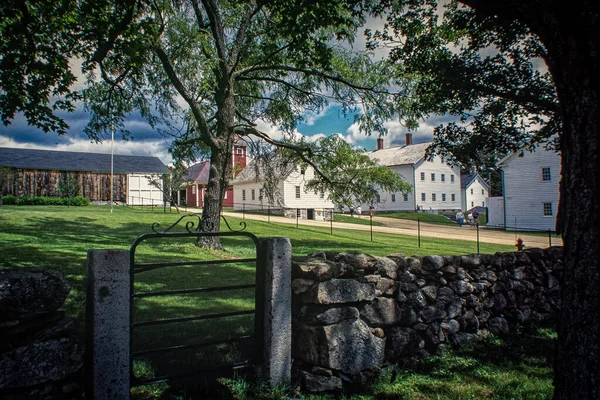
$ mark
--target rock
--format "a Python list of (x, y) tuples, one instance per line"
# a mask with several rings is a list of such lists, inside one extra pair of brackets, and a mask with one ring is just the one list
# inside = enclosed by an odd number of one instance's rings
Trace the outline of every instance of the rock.
[(402, 292), (411, 293), (417, 291), (419, 288), (416, 284), (412, 283), (400, 283), (400, 289)]
[(0, 354), (0, 389), (29, 387), (43, 383), (61, 380), (79, 370), (82, 366), (82, 350), (75, 340), (63, 338), (34, 343), (30, 345), (20, 347), (10, 352)]
[(367, 283), (371, 283), (375, 285), (375, 290), (376, 296), (380, 296), (383, 294), (393, 295), (395, 291), (396, 287), (396, 282), (393, 280), (388, 278), (382, 277), (379, 275), (366, 275), (364, 278)]
[(325, 376), (313, 374), (306, 371), (301, 371), (300, 376), (302, 380), (303, 385), (303, 389), (307, 392), (313, 393), (318, 392), (341, 391), (342, 387), (342, 382), (341, 378), (333, 376)]
[(352, 303), (366, 300), (369, 301), (375, 299), (375, 285), (367, 283), (361, 283), (352, 279), (331, 279), (331, 280), (317, 283), (308, 291), (301, 296), (305, 303), (324, 304), (329, 304)]
[(369, 303), (364, 304), (360, 306), (360, 316), (371, 326), (377, 327), (388, 326), (395, 324), (401, 319), (401, 311), (394, 299), (380, 297)]
[(423, 270), (430, 271), (436, 271), (441, 269), (444, 265), (444, 259), (440, 256), (424, 256), (421, 262)]
[(451, 319), (446, 322), (442, 322), (440, 325), (441, 328), (451, 335), (456, 333), (460, 330), (460, 326), (459, 322), (453, 319)]
[(405, 327), (412, 327), (417, 321), (417, 316), (416, 312), (412, 309), (410, 308), (406, 308), (408, 309), (402, 309), (402, 317), (400, 321), (399, 320), (399, 325)]
[(417, 279), (416, 283), (419, 288), (421, 288), (425, 286), (427, 282), (425, 279)]
[(404, 255), (400, 253), (396, 253), (398, 254), (392, 254), (387, 256), (387, 257), (395, 262), (398, 268), (397, 271), (400, 272), (404, 272), (408, 269), (408, 264)]
[(436, 299), (438, 302), (447, 303), (445, 304), (452, 302), (456, 297), (455, 293), (450, 287), (444, 286), (437, 290), (437, 294)]
[(60, 272), (30, 267), (28, 268), (0, 269), (0, 321), (16, 320), (55, 311), (62, 306), (71, 288)]
[(490, 332), (496, 335), (505, 335), (509, 333), (509, 327), (507, 322), (504, 318), (500, 317), (494, 317), (496, 318), (492, 318), (487, 322), (488, 328)]
[(308, 255), (309, 258), (319, 258), (326, 259), (326, 253), (323, 251), (318, 251)]
[(325, 310), (321, 307), (307, 306), (303, 306), (300, 312), (300, 317), (303, 322), (312, 325), (329, 325), (337, 323), (343, 320), (355, 320), (359, 318), (359, 310), (354, 307), (333, 307)]
[(463, 345), (466, 344), (475, 342), (478, 338), (477, 335), (472, 333), (459, 332), (449, 337), (450, 341), (453, 346), (457, 346), (458, 347)]
[(505, 309), (507, 305), (507, 301), (505, 296), (501, 293), (498, 293), (493, 296), (493, 299), (494, 303), (493, 308), (494, 310), (501, 311)]
[(414, 274), (415, 274), (419, 275), (422, 271), (421, 259), (419, 257), (413, 256), (415, 257), (410, 257), (406, 259), (408, 267), (408, 271)]
[(435, 351), (438, 345), (446, 340), (445, 336), (441, 328), (439, 323), (433, 322), (421, 333), (423, 338), (425, 342), (425, 348), (431, 351)]
[(292, 262), (292, 273), (294, 278), (298, 278), (315, 281), (324, 281), (338, 277), (341, 273), (339, 264), (332, 261), (320, 258), (311, 258), (301, 262)]
[(376, 261), (375, 266), (376, 270), (381, 276), (392, 279), (397, 279), (398, 273), (398, 265), (392, 260), (386, 257), (374, 257)]
[(385, 338), (385, 333), (383, 329), (378, 327), (379, 328), (374, 328), (372, 331), (373, 335), (379, 338)]
[(384, 358), (385, 340), (374, 336), (366, 323), (359, 319), (355, 321), (344, 320), (337, 324), (317, 327), (307, 326), (299, 330), (295, 340), (295, 357), (306, 362), (350, 374), (359, 372), (363, 370), (383, 363)]
[(456, 298), (447, 306), (447, 314), (448, 318), (454, 318), (458, 316), (462, 313), (462, 303), (460, 299)]
[(526, 278), (525, 268), (521, 267), (517, 268), (516, 267), (513, 271), (513, 279), (517, 280), (521, 280)]
[(416, 277), (415, 275), (407, 271), (400, 273), (398, 277), (398, 280), (403, 283), (410, 283), (415, 282), (417, 278)]
[(461, 327), (464, 332), (471, 333), (477, 333), (479, 330), (479, 321), (477, 317), (473, 312), (474, 311), (468, 310), (470, 311), (465, 312), (463, 316), (459, 318), (459, 322)]
[(411, 293), (408, 297), (407, 303), (414, 308), (414, 309), (419, 310), (426, 306), (427, 304), (425, 298), (421, 292), (422, 291), (418, 291)]
[(316, 282), (317, 281), (312, 280), (297, 278), (292, 281), (292, 289), (294, 294), (300, 294), (305, 292), (309, 290)]
[(436, 300), (437, 296), (437, 288), (434, 286), (426, 286), (420, 289), (423, 295), (428, 302), (433, 302)]
[(316, 374), (314, 375), (327, 376), (328, 377), (333, 376), (333, 372), (329, 369), (317, 366), (313, 366), (311, 370), (311, 373)]
[(386, 358), (391, 361), (396, 361), (402, 357), (409, 356), (416, 354), (418, 350), (424, 347), (424, 342), (418, 332), (412, 328), (398, 327), (390, 328), (388, 335), (388, 343), (386, 351)]
[(419, 313), (419, 317), (424, 321), (422, 322), (429, 323), (435, 321), (439, 321), (445, 318), (447, 315), (444, 309), (442, 304), (441, 307), (434, 306), (430, 306), (426, 307)]
[(468, 269), (472, 269), (477, 267), (481, 265), (482, 261), (482, 259), (480, 255), (476, 254), (470, 254), (472, 255), (468, 255), (462, 256), (460, 257), (461, 263), (460, 265), (464, 268)]
[(473, 285), (466, 281), (460, 280), (453, 283), (451, 286), (458, 295), (461, 295), (470, 294), (474, 291)]

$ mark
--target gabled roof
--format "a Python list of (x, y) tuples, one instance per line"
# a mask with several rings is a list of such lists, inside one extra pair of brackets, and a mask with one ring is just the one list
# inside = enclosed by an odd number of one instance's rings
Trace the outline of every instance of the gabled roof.
[(187, 176), (183, 177), (187, 180), (191, 180), (198, 184), (208, 184), (210, 164), (207, 160), (193, 165), (188, 168)]
[[(14, 168), (65, 171), (80, 171), (100, 173), (110, 173), (111, 167), (111, 158), (109, 154), (74, 152), (47, 150), (14, 148), (0, 148), (0, 166)], [(114, 162), (113, 171), (118, 174), (133, 173), (145, 173), (160, 174), (168, 172), (168, 168), (157, 157), (143, 156), (114, 155)]]
[(233, 180), (232, 184), (248, 183), (264, 181), (269, 174), (271, 176), (275, 173), (279, 179), (286, 179), (291, 172), (295, 170), (295, 167), (288, 163), (285, 163), (278, 154), (271, 154), (265, 158), (261, 157), (253, 159)]
[(431, 143), (420, 143), (422, 144), (417, 144), (400, 147), (395, 147), (374, 151), (369, 153), (369, 157), (374, 160), (377, 160), (380, 165), (388, 166), (407, 165), (413, 165), (425, 158), (425, 151), (430, 144)]
[(482, 185), (488, 190), (489, 190), (489, 184), (478, 174), (469, 174), (467, 175), (461, 175), (461, 187), (462, 189), (466, 189), (470, 184), (477, 180), (479, 180)]

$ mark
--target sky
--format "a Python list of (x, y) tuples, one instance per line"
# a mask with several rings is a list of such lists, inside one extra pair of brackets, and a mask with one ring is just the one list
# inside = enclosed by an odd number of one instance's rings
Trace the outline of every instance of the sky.
[[(84, 152), (111, 153), (110, 137), (99, 143), (92, 142), (83, 132), (90, 116), (81, 106), (71, 113), (58, 113), (70, 127), (67, 134), (60, 136), (54, 132), (46, 133), (33, 126), (29, 126), (21, 115), (17, 115), (10, 125), (5, 126), (0, 123), (0, 147), (40, 149)], [(297, 128), (298, 133), (313, 139), (334, 134), (341, 135), (349, 144), (369, 150), (375, 150), (377, 135), (367, 136), (359, 131), (358, 125), (354, 123), (354, 114), (343, 116), (339, 106), (332, 104), (317, 114), (307, 114), (303, 116), (304, 122), (299, 124)], [(114, 145), (114, 154), (148, 156), (155, 156), (168, 165), (173, 162), (168, 150), (170, 141), (150, 127), (140, 115), (133, 114), (127, 117), (126, 126), (133, 134), (131, 140), (124, 140), (116, 135)], [(420, 143), (432, 140), (433, 127), (454, 120), (447, 116), (433, 117), (421, 122), (419, 128), (413, 132), (413, 143)], [(388, 134), (384, 138), (384, 147), (405, 145), (405, 134), (409, 131), (397, 121), (387, 121)], [(261, 121), (256, 121), (258, 129), (275, 138), (281, 138), (281, 133), (277, 128)], [(365, 50), (365, 37), (359, 34), (351, 47), (355, 50)], [(364, 28), (379, 29), (383, 24), (383, 20), (371, 18)], [(382, 49), (373, 54), (374, 59), (386, 58), (388, 50)], [(83, 85), (81, 78), (74, 87), (79, 90)], [(74, 61), (73, 70), (77, 71), (80, 65)]]

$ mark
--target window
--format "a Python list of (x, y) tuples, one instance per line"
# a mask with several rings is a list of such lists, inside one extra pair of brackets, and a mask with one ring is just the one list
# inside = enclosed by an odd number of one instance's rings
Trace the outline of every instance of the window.
[(319, 195), (320, 199), (323, 199), (324, 197), (324, 192), (321, 191)]
[(546, 216), (552, 216), (553, 214), (552, 207), (552, 203), (550, 202), (544, 202), (543, 205), (543, 215)]
[(300, 199), (301, 198), (300, 187), (301, 186), (295, 186), (295, 197), (296, 199)]
[(196, 189), (197, 189), (196, 185), (193, 185), (192, 188), (192, 194), (196, 194)]
[(391, 195), (391, 201), (394, 202), (396, 201), (396, 195), (397, 194), (393, 193)]
[(435, 182), (436, 176), (435, 178), (435, 173), (431, 173), (431, 181), (434, 182)]
[(236, 149), (237, 155), (243, 155), (243, 150), (242, 148), (238, 148)]
[(406, 193), (404, 193), (403, 196), (404, 201), (408, 201), (408, 194)]
[(227, 199), (227, 190), (224, 195), (224, 199)]
[(551, 181), (551, 171), (550, 167), (543, 167), (542, 170), (542, 180), (545, 181)]
[(255, 189), (252, 189), (251, 192), (251, 200), (255, 200)]
[(473, 200), (471, 203), (471, 207), (474, 207), (474, 203)]
[(470, 190), (470, 192), (473, 196), (474, 192), (473, 188), (472, 187)]
[(264, 195), (264, 189), (260, 188), (262, 189), (259, 189), (259, 200), (263, 201), (262, 200)]
[(485, 207), (485, 203), (483, 200), (482, 205), (484, 207)]
[(481, 191), (482, 196), (483, 195), (485, 194), (484, 189), (481, 190)]
[(425, 174), (426, 173), (422, 172), (420, 174), (421, 181), (425, 181)]
[(432, 193), (432, 201), (434, 201), (435, 203), (436, 199), (436, 193)]
[(421, 199), (422, 201), (426, 201), (426, 193), (421, 193)]
[(445, 202), (446, 200), (446, 195), (444, 192), (442, 195), (442, 201)]
[(301, 166), (300, 168), (300, 172), (303, 176), (304, 175), (306, 171), (306, 167), (305, 166)]
[(246, 190), (242, 190), (242, 200), (245, 201), (246, 199)]
[(376, 196), (376, 202), (379, 203), (381, 202), (381, 197), (379, 193), (377, 193)]
[(452, 173), (452, 175), (450, 175), (451, 181), (451, 183), (454, 183), (455, 181), (455, 177)]
[(445, 174), (441, 174), (441, 182), (445, 182)]
[(455, 194), (451, 194), (451, 201), (454, 202), (456, 201), (456, 196)]

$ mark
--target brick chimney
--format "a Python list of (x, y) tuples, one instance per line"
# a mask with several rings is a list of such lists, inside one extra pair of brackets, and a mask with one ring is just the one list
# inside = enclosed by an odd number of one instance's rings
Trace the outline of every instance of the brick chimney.
[(382, 150), (384, 147), (384, 142), (383, 138), (378, 138), (377, 141), (377, 150)]
[(412, 133), (406, 133), (406, 145), (408, 146), (413, 144), (412, 137)]

